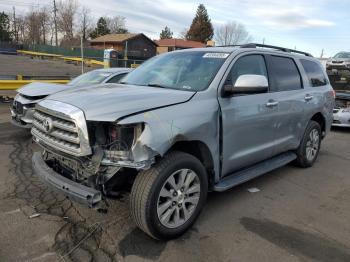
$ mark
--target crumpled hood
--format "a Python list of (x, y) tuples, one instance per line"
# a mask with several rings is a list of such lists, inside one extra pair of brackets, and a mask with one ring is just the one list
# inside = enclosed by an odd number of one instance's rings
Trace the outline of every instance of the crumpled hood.
[(51, 95), (48, 99), (70, 104), (79, 108), (84, 111), (86, 120), (95, 121), (114, 121), (127, 115), (156, 108), (188, 101), (196, 93), (189, 91), (175, 90), (152, 87), (116, 84), (105, 84), (100, 86), (97, 88), (89, 87), (70, 90)]
[(45, 96), (56, 93), (61, 91), (66, 90), (71, 87), (71, 86), (63, 84), (59, 84), (40, 82), (35, 82), (28, 84), (17, 90), (17, 92), (26, 96), (34, 97), (37, 96)]

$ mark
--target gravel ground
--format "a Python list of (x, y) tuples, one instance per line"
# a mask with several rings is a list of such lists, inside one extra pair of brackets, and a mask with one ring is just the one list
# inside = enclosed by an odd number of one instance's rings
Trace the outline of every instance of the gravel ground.
[[(28, 56), (18, 55), (8, 55), (0, 54), (0, 76), (5, 76), (9, 75), (15, 76), (19, 74), (21, 75), (36, 76), (66, 76), (70, 77), (75, 76), (81, 74), (81, 66), (79, 65), (70, 64), (66, 63), (61, 59), (54, 60), (50, 59), (45, 59), (33, 58), (33, 59)], [(85, 70), (88, 71), (99, 67), (85, 67)]]
[[(39, 149), (31, 142), (31, 137), (28, 132), (12, 126), (9, 122), (8, 104), (0, 104), (0, 261), (169, 261), (237, 261), (241, 262), (268, 261), (319, 261), (323, 262), (350, 261), (350, 142), (350, 130), (342, 129), (333, 130), (323, 143), (318, 160), (312, 168), (302, 169), (289, 165), (223, 193), (210, 193), (207, 204), (193, 228), (181, 238), (173, 241), (159, 242), (152, 240), (135, 227), (129, 216), (128, 203), (128, 194), (119, 200), (111, 200), (108, 214), (103, 214), (71, 202), (62, 195), (53, 192), (38, 180), (31, 167), (31, 154)], [(246, 190), (255, 187), (261, 190), (256, 193), (250, 193)]]

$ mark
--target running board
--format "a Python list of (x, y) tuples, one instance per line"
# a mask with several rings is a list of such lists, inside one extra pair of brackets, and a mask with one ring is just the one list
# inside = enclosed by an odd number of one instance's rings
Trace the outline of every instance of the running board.
[(224, 178), (216, 184), (214, 186), (213, 190), (216, 191), (221, 192), (243, 183), (260, 176), (275, 169), (283, 166), (296, 159), (296, 154), (292, 152), (287, 152), (282, 154), (281, 154), (265, 161), (259, 163), (246, 169), (236, 172)]

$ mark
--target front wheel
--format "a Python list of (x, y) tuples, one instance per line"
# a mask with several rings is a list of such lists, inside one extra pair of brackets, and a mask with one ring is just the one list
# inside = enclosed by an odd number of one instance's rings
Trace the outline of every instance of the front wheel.
[(320, 125), (316, 122), (314, 121), (310, 121), (307, 127), (300, 145), (296, 153), (297, 153), (297, 157), (296, 162), (300, 167), (304, 167), (304, 168), (312, 166), (316, 160), (320, 149), (321, 143), (321, 129)]
[(158, 239), (171, 239), (179, 236), (192, 226), (199, 214), (205, 202), (208, 189), (208, 182), (206, 170), (198, 159), (188, 153), (174, 151), (167, 155), (153, 167), (148, 170), (140, 172), (135, 179), (132, 189), (130, 199), (130, 205), (131, 215), (137, 226), (146, 233), (152, 237)]

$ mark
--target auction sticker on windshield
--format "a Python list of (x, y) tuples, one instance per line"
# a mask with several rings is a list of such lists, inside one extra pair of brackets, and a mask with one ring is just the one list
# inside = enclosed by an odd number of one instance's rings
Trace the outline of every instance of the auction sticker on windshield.
[(228, 57), (229, 55), (229, 53), (207, 53), (203, 55), (203, 58), (217, 58), (224, 59)]

